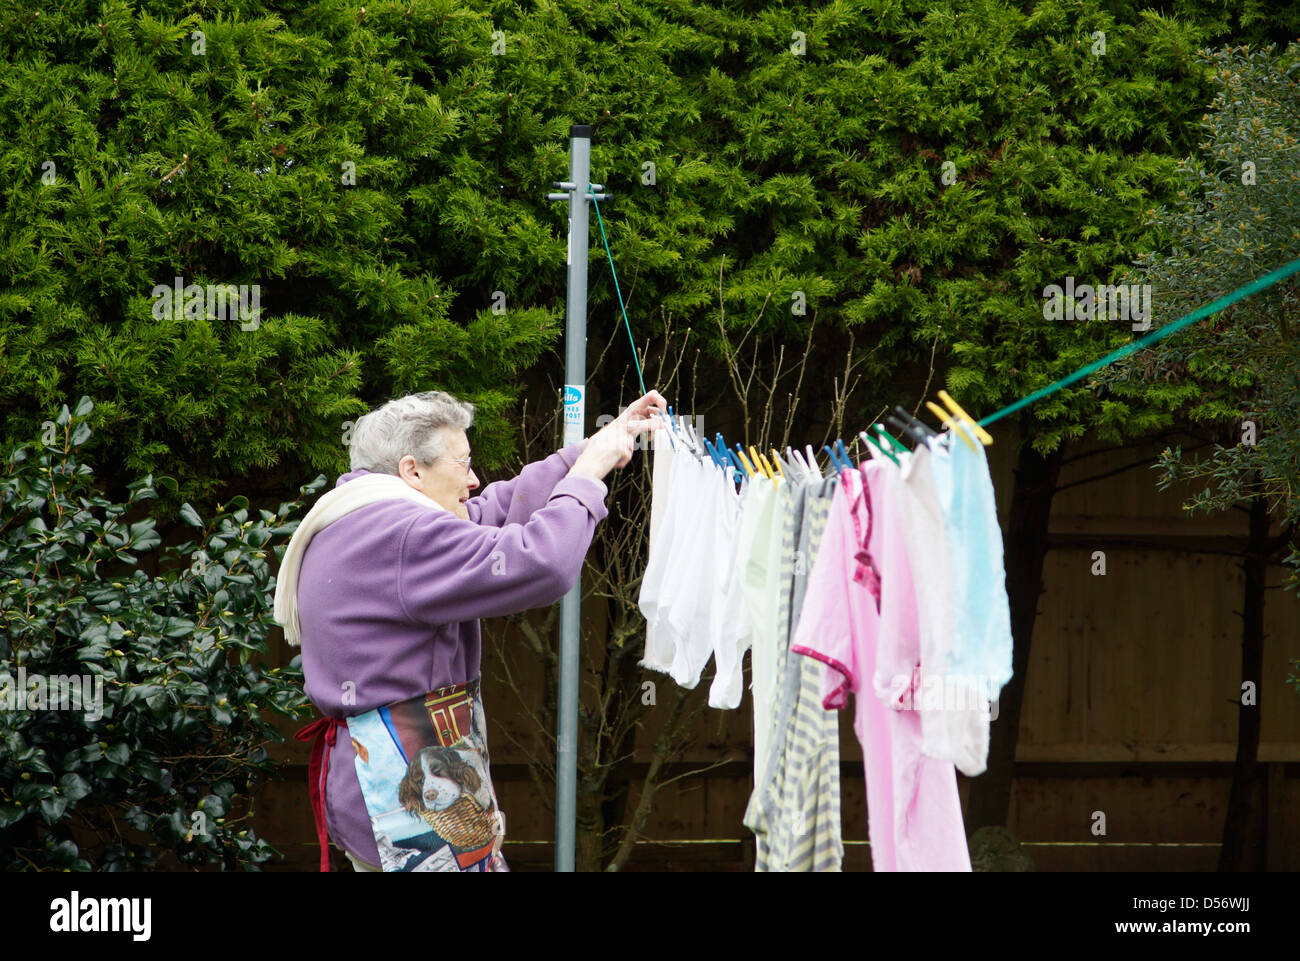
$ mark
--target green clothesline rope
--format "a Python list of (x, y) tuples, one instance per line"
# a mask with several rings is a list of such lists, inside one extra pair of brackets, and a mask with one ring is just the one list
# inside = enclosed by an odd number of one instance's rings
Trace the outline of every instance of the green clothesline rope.
[(640, 367), (638, 356), (620, 289), (616, 271), (605, 232), (598, 202), (594, 196), (594, 192), (589, 183), (587, 192), (595, 207), (603, 243), (610, 263), (615, 287), (630, 343), (640, 385), (643, 397), (647, 392)]
[[(1173, 323), (1157, 329), (1139, 340), (1116, 350), (1051, 384), (978, 421), (979, 426), (984, 427), (1065, 387), (1128, 355), (1178, 331), (1243, 299), (1261, 291), (1300, 271), (1300, 259), (1289, 263), (1186, 315)], [(643, 396), (646, 390), (635, 346), (598, 204), (590, 185), (589, 194), (595, 207), (603, 243), (610, 263), (616, 291), (632, 350), (638, 376)]]
[(1151, 344), (1272, 285), (1300, 270), (1300, 260), (1295, 260), (1188, 314), (1173, 323), (1152, 332), (1141, 339), (1114, 351), (1067, 376), (1015, 402), (978, 422), (980, 426), (986, 426), (1005, 416), (1084, 378), (1105, 366)]

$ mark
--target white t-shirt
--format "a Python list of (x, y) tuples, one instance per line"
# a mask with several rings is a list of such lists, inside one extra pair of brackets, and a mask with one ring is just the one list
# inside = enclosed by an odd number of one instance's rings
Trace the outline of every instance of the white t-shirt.
[(747, 503), (743, 520), (738, 561), (752, 632), (751, 668), (752, 672), (751, 690), (754, 710), (755, 771), (764, 771), (774, 702), (780, 581), (780, 559), (783, 512), (787, 492), (785, 482), (756, 476), (751, 480), (756, 489), (752, 500)]
[(714, 522), (715, 548), (713, 559), (713, 582), (712, 601), (709, 607), (709, 634), (712, 640), (715, 663), (715, 677), (710, 689), (709, 706), (720, 709), (736, 709), (742, 696), (742, 678), (740, 665), (744, 650), (749, 646), (750, 630), (736, 563), (737, 542), (741, 520), (743, 494), (748, 488), (737, 489), (735, 481), (736, 468), (728, 465), (723, 472)]
[(695, 687), (702, 671), (713, 651), (713, 642), (709, 632), (709, 609), (713, 602), (714, 560), (716, 541), (714, 526), (721, 476), (711, 459), (682, 454), (691, 464), (680, 480), (686, 487), (682, 519), (674, 545), (673, 571), (667, 580), (668, 604), (661, 607), (662, 618), (674, 640), (675, 647), (670, 674), (679, 686), (689, 690)]
[(673, 641), (666, 631), (660, 629), (660, 607), (665, 599), (665, 579), (670, 575), (673, 556), (673, 541), (678, 525), (677, 517), (682, 505), (682, 486), (675, 481), (690, 455), (679, 456), (669, 445), (666, 429), (655, 432), (655, 461), (652, 476), (651, 528), (647, 565), (643, 574), (638, 604), (646, 620), (646, 650), (640, 665), (648, 669), (666, 673), (672, 668)]
[(933, 479), (933, 454), (926, 445), (919, 445), (911, 455), (903, 459), (896, 505), (902, 517), (917, 606), (921, 656), (919, 684), (911, 698), (911, 707), (920, 711), (922, 725), (922, 752), (929, 757), (953, 762), (966, 776), (975, 776), (986, 770), (990, 719), (987, 701), (980, 698), (981, 691), (946, 671), (950, 653), (957, 639), (952, 556), (945, 531), (944, 516)]
[(746, 529), (745, 517), (750, 514), (758, 486), (757, 478), (745, 478), (739, 491), (724, 498), (725, 509), (719, 541), (725, 548), (720, 554), (722, 591), (711, 624), (715, 640), (715, 677), (710, 689), (709, 705), (719, 709), (736, 709), (741, 702), (743, 694), (743, 654), (750, 647), (752, 634), (750, 617), (743, 584), (742, 544), (746, 537), (752, 538), (754, 532), (752, 524)]

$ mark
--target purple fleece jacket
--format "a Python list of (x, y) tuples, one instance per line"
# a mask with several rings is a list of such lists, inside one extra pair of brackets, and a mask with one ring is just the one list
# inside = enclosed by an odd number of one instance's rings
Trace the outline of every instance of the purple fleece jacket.
[[(304, 555), (300, 571), (298, 599), (305, 692), (323, 714), (340, 719), (480, 676), (481, 654), (480, 619), (551, 605), (563, 597), (577, 580), (597, 523), (607, 516), (605, 483), (586, 476), (565, 477), (587, 440), (524, 467), (516, 478), (492, 483), (466, 503), (469, 520), (402, 500), (373, 504), (348, 514), (316, 535)], [(372, 865), (381, 863), (354, 765), (354, 750), (345, 729), (341, 727), (329, 757), (325, 801), (327, 830), (336, 844)], [(368, 472), (355, 470), (339, 477), (337, 487)], [(344, 703), (345, 691), (354, 695), (355, 703)]]

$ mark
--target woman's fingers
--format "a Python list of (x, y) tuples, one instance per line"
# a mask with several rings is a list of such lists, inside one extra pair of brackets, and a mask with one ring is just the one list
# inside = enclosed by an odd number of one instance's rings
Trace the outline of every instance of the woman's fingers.
[(624, 411), (624, 415), (631, 417), (649, 417), (652, 409), (657, 408), (667, 415), (667, 402), (656, 390), (651, 390), (635, 401)]

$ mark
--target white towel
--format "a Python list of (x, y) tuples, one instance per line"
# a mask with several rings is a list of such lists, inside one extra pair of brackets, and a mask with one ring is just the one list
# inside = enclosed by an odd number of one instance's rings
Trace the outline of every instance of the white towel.
[(297, 588), (302, 559), (311, 541), (316, 534), (349, 513), (371, 504), (400, 499), (409, 500), (431, 510), (446, 511), (442, 506), (395, 475), (380, 473), (367, 473), (329, 491), (321, 497), (304, 518), (291, 538), (282, 560), (275, 591), (273, 614), (275, 621), (283, 627), (287, 642), (292, 646), (300, 646), (301, 636), (297, 605)]

